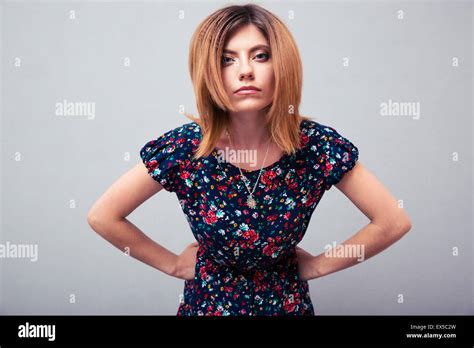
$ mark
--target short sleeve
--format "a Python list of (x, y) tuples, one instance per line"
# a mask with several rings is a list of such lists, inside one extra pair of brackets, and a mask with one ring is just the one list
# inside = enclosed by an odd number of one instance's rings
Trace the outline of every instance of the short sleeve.
[(325, 190), (329, 190), (334, 185), (340, 182), (344, 175), (354, 167), (359, 157), (359, 150), (350, 140), (338, 133), (337, 130), (329, 126), (323, 126), (321, 129), (322, 153), (323, 159), (322, 163), (325, 180)]
[(187, 162), (189, 162), (190, 150), (192, 143), (187, 135), (191, 132), (193, 127), (187, 124), (166, 132), (158, 137), (147, 142), (140, 150), (140, 156), (151, 177), (162, 185), (164, 189), (170, 192), (176, 192), (185, 176), (182, 173)]

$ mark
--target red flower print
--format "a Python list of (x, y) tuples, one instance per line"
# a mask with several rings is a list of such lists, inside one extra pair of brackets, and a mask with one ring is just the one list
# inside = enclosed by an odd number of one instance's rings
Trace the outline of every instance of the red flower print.
[(324, 175), (327, 176), (328, 176), (331, 171), (333, 167), (331, 163), (328, 162), (330, 161), (326, 161), (325, 164), (324, 171)]
[(266, 187), (265, 190), (266, 191), (275, 189), (278, 185), (277, 181), (273, 179), (277, 178), (276, 177), (276, 175), (275, 171), (271, 170), (269, 170), (262, 174), (260, 181), (265, 184)]
[(248, 230), (243, 233), (243, 236), (244, 238), (249, 240), (249, 242), (254, 243), (259, 237), (258, 233), (257, 233), (253, 230)]
[(207, 213), (204, 217), (205, 222), (210, 225), (215, 224), (217, 222), (217, 218), (215, 212), (211, 210), (207, 212)]
[(203, 278), (203, 280), (207, 277), (206, 268), (205, 266), (201, 266), (199, 272), (202, 280)]
[(278, 218), (279, 214), (273, 214), (275, 215), (271, 215), (267, 217), (267, 221), (274, 221)]
[(294, 311), (296, 306), (296, 304), (293, 300), (293, 302), (291, 302), (287, 299), (286, 299), (283, 305), (283, 309), (284, 308), (286, 312), (290, 313)]
[(300, 137), (301, 141), (300, 142), (301, 146), (303, 146), (307, 144), (309, 140), (309, 137), (305, 134), (301, 134), (301, 139)]
[(305, 203), (306, 208), (307, 207), (311, 206), (315, 201), (316, 203), (317, 198), (318, 198), (317, 196), (310, 193), (308, 193), (307, 199)]
[(158, 162), (155, 160), (150, 160), (152, 161), (147, 162), (147, 167), (150, 171), (154, 171), (157, 166), (158, 166)]
[(262, 251), (266, 256), (271, 256), (279, 249), (276, 246), (268, 244), (268, 245), (265, 246)]
[(180, 175), (180, 176), (182, 179), (186, 179), (190, 177), (190, 173), (187, 171), (182, 171)]
[(261, 177), (261, 181), (265, 184), (267, 185), (271, 183), (271, 182), (276, 176), (276, 175), (275, 171), (271, 170), (267, 170)]

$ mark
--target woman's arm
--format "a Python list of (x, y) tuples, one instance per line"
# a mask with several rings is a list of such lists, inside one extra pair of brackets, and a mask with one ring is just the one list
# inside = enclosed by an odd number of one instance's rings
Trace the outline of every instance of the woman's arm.
[[(190, 278), (189, 270), (194, 272), (192, 253), (196, 253), (198, 247), (188, 250), (190, 246), (179, 256), (152, 240), (126, 218), (132, 212), (146, 200), (164, 188), (148, 174), (145, 166), (140, 162), (116, 181), (93, 205), (88, 214), (88, 222), (93, 230), (120, 250), (141, 261), (169, 275), (181, 278)], [(185, 253), (184, 257), (180, 258)]]
[(330, 257), (324, 252), (316, 256), (313, 256), (301, 248), (297, 248), (300, 278), (308, 280), (323, 276), (352, 266), (377, 254), (397, 241), (411, 229), (411, 223), (404, 209), (399, 207), (397, 201), (377, 179), (358, 161), (352, 170), (346, 173), (339, 183), (334, 185), (343, 193), (370, 219), (370, 223), (365, 226), (336, 248), (344, 248), (352, 246), (354, 250), (363, 250), (363, 256), (361, 260), (358, 255), (347, 253), (343, 256)]

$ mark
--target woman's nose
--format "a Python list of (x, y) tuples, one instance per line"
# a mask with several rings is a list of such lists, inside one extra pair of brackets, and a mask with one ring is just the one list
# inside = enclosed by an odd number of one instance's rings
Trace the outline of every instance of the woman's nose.
[(253, 72), (248, 72), (244, 73), (240, 73), (239, 78), (240, 80), (248, 78), (252, 79), (253, 77)]
[(241, 80), (245, 78), (253, 78), (253, 70), (251, 66), (251, 65), (244, 61), (242, 62), (244, 63), (240, 63), (239, 79)]

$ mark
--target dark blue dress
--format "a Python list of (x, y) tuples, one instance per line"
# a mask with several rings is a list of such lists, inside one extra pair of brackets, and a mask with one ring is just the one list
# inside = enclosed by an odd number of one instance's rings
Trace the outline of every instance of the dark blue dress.
[[(358, 158), (358, 149), (354, 144), (331, 127), (323, 125), (312, 120), (303, 120), (300, 125), (300, 136), (302, 147), (295, 155), (284, 155), (276, 162), (265, 167), (254, 193), (258, 205), (254, 210), (247, 206), (246, 198), (248, 193), (242, 180), (238, 167), (228, 162), (221, 162), (216, 148), (209, 156), (192, 161), (192, 156), (201, 141), (201, 131), (198, 124), (191, 122), (168, 131), (157, 138), (147, 142), (140, 151), (140, 155), (150, 175), (168, 191), (175, 193), (193, 234), (199, 244), (194, 280), (184, 280), (184, 293), (176, 314), (182, 316), (209, 315), (314, 315), (315, 311), (309, 293), (308, 282), (299, 278), (295, 247), (303, 238), (312, 214), (326, 190), (339, 182), (345, 173), (352, 169)], [(260, 168), (253, 170), (242, 169), (252, 189), (258, 176)]]

